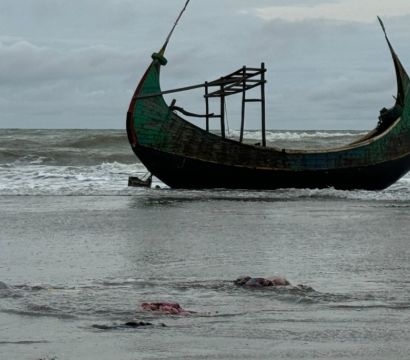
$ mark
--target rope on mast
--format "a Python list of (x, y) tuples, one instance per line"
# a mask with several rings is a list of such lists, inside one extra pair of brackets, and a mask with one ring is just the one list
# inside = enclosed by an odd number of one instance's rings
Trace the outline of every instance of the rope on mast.
[(190, 1), (191, 0), (187, 0), (187, 1), (184, 7), (180, 13), (176, 21), (175, 22), (173, 27), (167, 38), (165, 43), (162, 49), (161, 50), (160, 54), (163, 55), (164, 52), (166, 47), (169, 42), (172, 35), (179, 21), (186, 9)]

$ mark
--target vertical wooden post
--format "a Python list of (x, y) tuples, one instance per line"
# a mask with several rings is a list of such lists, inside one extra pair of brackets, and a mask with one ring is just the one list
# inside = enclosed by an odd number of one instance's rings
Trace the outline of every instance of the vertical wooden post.
[[(244, 128), (245, 116), (245, 109), (246, 91), (246, 79), (245, 79), (243, 81), (243, 87), (242, 106), (241, 121), (240, 138), (239, 140), (241, 144), (243, 141)], [(244, 79), (246, 76), (246, 66), (243, 66), (243, 75)]]
[(207, 95), (208, 95), (208, 82), (205, 82), (205, 92), (206, 110), (206, 131), (209, 132), (209, 99)]
[(262, 146), (266, 147), (266, 138), (265, 115), (265, 67), (265, 63), (262, 63), (261, 66), (262, 73), (261, 74), (261, 82), (262, 80), (261, 87), (261, 100), (262, 110), (261, 108), (262, 114)]
[(221, 134), (222, 138), (225, 138), (225, 100), (224, 89), (224, 85), (221, 85), (220, 89), (221, 93)]

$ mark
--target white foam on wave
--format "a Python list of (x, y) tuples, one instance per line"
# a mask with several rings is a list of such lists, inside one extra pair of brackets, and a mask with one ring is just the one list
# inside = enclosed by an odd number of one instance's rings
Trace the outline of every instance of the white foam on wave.
[(31, 155), (27, 155), (16, 160), (14, 163), (10, 164), (11, 165), (38, 165), (48, 163), (54, 163), (55, 159), (51, 157), (46, 157)]
[(170, 190), (164, 192), (163, 196), (170, 195), (173, 197), (178, 197), (178, 195), (184, 198), (188, 197), (194, 199), (212, 199), (239, 200), (248, 201), (252, 200), (259, 201), (279, 201), (319, 199), (325, 200), (327, 199), (354, 200), (374, 202), (400, 202), (398, 203), (410, 202), (410, 174), (405, 177), (387, 189), (380, 191), (353, 190), (349, 191), (345, 190), (337, 190), (333, 188), (319, 189), (283, 189), (264, 191), (238, 190), (223, 190), (225, 189), (211, 190), (184, 191)]
[[(276, 132), (266, 131), (266, 137), (267, 141), (290, 140), (296, 140), (324, 138), (325, 139), (329, 138), (352, 137), (364, 136), (368, 132), (358, 132), (354, 133), (344, 132), (323, 132), (319, 131), (311, 132), (286, 132), (282, 131), (280, 132)], [(261, 139), (262, 135), (262, 131), (244, 131), (244, 139)], [(239, 138), (240, 134), (240, 131), (231, 129), (229, 132), (229, 137), (235, 139)]]
[(16, 163), (5, 165), (0, 165), (0, 195), (133, 195), (137, 189), (128, 187), (128, 177), (133, 175), (142, 176), (147, 172), (143, 165), (138, 163), (131, 165), (122, 164), (114, 162), (93, 166), (82, 166), (78, 167), (70, 166), (57, 166), (30, 164), (25, 163), (24, 165)]
[(298, 199), (338, 199), (372, 201), (392, 201), (403, 202), (410, 201), (410, 178), (409, 174), (387, 189), (382, 191), (368, 191), (360, 190), (348, 191), (336, 190), (332, 188), (324, 189), (282, 189), (271, 191), (225, 190), (224, 189), (196, 191), (184, 190), (172, 190), (155, 178), (153, 188), (157, 185), (168, 190), (147, 192), (146, 189), (128, 187), (128, 177), (134, 175), (142, 177), (147, 173), (146, 167), (139, 163), (130, 165), (114, 162), (91, 166), (55, 166), (47, 164), (27, 163), (16, 163), (0, 165), (0, 195), (25, 195), (36, 196), (40, 195), (57, 196), (89, 196), (93, 195), (106, 196), (132, 196), (136, 195), (158, 197), (165, 197), (169, 196), (185, 198), (209, 199), (216, 198), (221, 199), (250, 200), (248, 199), (275, 201)]
[(410, 201), (410, 178), (407, 176), (399, 181), (387, 189), (380, 191), (352, 190), (349, 191), (345, 190), (337, 190), (333, 188), (321, 189), (300, 189), (280, 190), (288, 193), (286, 195), (289, 199), (304, 198), (320, 198), (324, 199), (329, 198), (329, 199), (333, 198), (351, 200), (374, 201), (398, 201), (403, 202)]

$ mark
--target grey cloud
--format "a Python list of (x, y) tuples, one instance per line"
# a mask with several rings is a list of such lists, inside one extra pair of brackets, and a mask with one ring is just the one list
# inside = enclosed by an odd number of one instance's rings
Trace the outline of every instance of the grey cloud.
[[(267, 101), (268, 127), (275, 129), (358, 129), (375, 127), (379, 109), (390, 104), (395, 90), (392, 62), (379, 25), (376, 21), (372, 24), (318, 20), (291, 22), (280, 20), (267, 21), (238, 12), (249, 7), (249, 0), (205, 1), (191, 1), (188, 9), (177, 28), (166, 53), (169, 63), (162, 71), (162, 85), (164, 89), (200, 83), (220, 77), (244, 65), (257, 66), (264, 60), (268, 68)], [(151, 52), (159, 50), (185, 0), (121, 0), (105, 1), (89, 0), (65, 2), (50, 0), (24, 0), (23, 8), (14, 0), (3, 0), (0, 5), (0, 21), (2, 28), (0, 35), (0, 127), (17, 125), (32, 127), (81, 127), (124, 128), (125, 114), (134, 89), (150, 61)], [(383, 19), (396, 49), (405, 66), (410, 67), (410, 50), (407, 46), (410, 29), (410, 16)], [(168, 95), (167, 100), (177, 99), (179, 105), (190, 111), (200, 113), (204, 111), (203, 95), (199, 92)], [(230, 127), (237, 127), (240, 111), (237, 100), (233, 98), (228, 101)], [(259, 107), (250, 105), (247, 109), (247, 128), (259, 128)], [(255, 7), (289, 5), (301, 5), (301, 1), (256, 0), (251, 3)], [(312, 6), (320, 1), (311, 1)]]
[[(349, 76), (330, 80), (323, 84), (311, 89), (307, 97), (308, 100), (322, 102), (332, 100), (340, 101), (341, 98), (350, 99), (357, 99), (357, 97), (363, 94), (369, 97), (375, 95), (378, 97), (380, 93), (384, 95), (388, 93), (395, 95), (396, 86), (394, 70), (393, 70), (388, 73), (383, 75), (378, 73), (371, 79), (367, 79), (364, 82), (364, 77), (362, 73), (348, 74)], [(386, 96), (386, 103), (388, 98)]]
[(74, 80), (90, 78), (101, 76), (115, 76), (129, 74), (139, 63), (138, 58), (135, 53), (127, 53), (102, 46), (89, 47), (63, 53), (50, 48), (38, 47), (27, 42), (17, 42), (10, 46), (0, 45), (0, 82), (1, 86), (28, 86), (35, 85), (36, 87), (42, 83), (52, 82), (66, 80)]
[(227, 2), (231, 8), (238, 8), (238, 6), (243, 7), (248, 7), (252, 6), (263, 7), (270, 6), (268, 7), (285, 6), (315, 6), (321, 4), (331, 4), (343, 2), (345, 0), (270, 0), (258, 1), (257, 4), (252, 3), (248, 0), (227, 0)]

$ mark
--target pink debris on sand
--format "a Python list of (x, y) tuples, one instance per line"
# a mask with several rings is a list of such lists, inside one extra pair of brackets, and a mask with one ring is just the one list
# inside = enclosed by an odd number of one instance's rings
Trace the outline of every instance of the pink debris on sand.
[(160, 311), (168, 314), (172, 314), (186, 316), (196, 313), (192, 311), (185, 310), (177, 303), (173, 303), (161, 302), (159, 303), (144, 303), (140, 306), (145, 310), (150, 311)]

